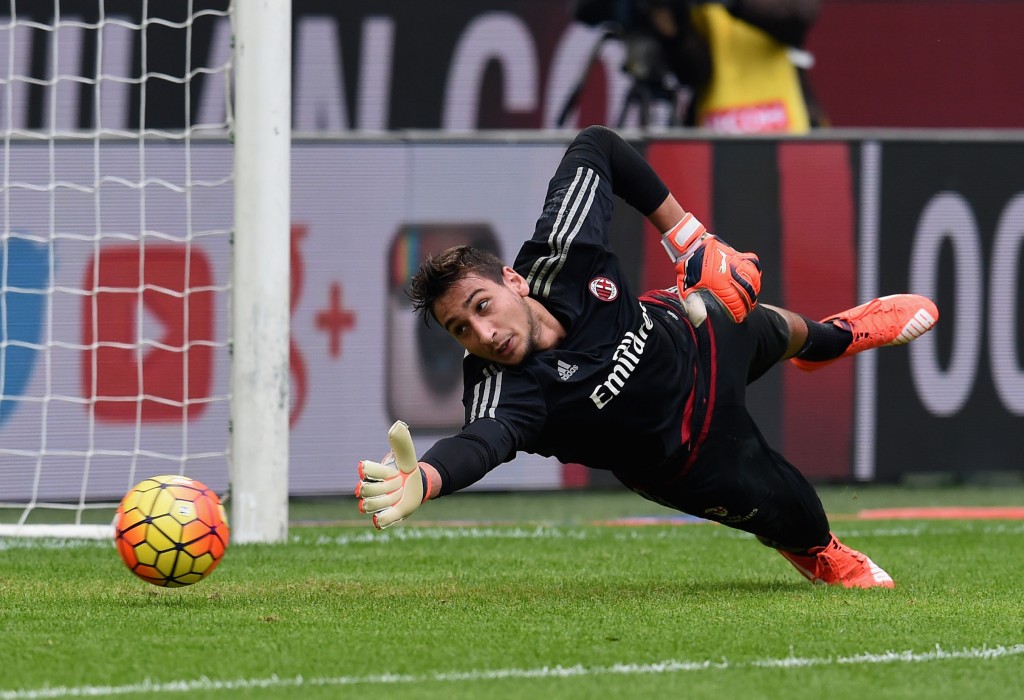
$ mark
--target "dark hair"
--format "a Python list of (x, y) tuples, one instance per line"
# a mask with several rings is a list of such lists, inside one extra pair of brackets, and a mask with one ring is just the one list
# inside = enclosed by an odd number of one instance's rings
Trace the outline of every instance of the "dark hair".
[(412, 302), (414, 310), (419, 313), (426, 323), (434, 315), (433, 308), (435, 303), (458, 282), (467, 277), (474, 276), (501, 284), (503, 280), (504, 262), (492, 253), (465, 245), (450, 247), (436, 255), (428, 256), (411, 279), (408, 295)]

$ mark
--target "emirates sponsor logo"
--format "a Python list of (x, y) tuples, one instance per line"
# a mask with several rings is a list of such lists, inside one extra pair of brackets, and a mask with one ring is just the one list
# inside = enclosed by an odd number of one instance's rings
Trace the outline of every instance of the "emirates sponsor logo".
[(641, 360), (650, 331), (653, 327), (653, 323), (646, 310), (641, 303), (642, 320), (636, 332), (630, 331), (626, 332), (613, 354), (613, 362), (612, 367), (605, 381), (595, 387), (591, 393), (590, 398), (598, 409), (602, 409), (616, 397), (624, 389), (627, 382)]

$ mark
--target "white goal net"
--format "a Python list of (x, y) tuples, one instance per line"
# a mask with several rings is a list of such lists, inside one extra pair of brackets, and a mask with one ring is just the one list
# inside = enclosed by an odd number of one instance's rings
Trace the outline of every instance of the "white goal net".
[(109, 535), (112, 511), (123, 494), (140, 479), (161, 474), (187, 474), (225, 495), (231, 485), (231, 310), (235, 192), (232, 101), (235, 29), (229, 1), (12, 0), (0, 13), (0, 121), (5, 149), (0, 194), (0, 534)]

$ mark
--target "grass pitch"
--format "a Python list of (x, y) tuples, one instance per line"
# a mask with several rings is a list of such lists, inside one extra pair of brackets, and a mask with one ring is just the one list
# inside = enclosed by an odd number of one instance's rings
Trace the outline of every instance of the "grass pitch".
[(836, 488), (820, 490), (839, 536), (886, 568), (898, 582), (895, 590), (848, 591), (809, 585), (780, 557), (745, 534), (712, 524), (607, 525), (598, 521), (673, 514), (630, 494), (457, 495), (428, 504), (409, 522), (381, 533), (353, 524), (354, 500), (295, 504), (290, 542), (285, 545), (233, 545), (211, 578), (188, 588), (165, 591), (134, 578), (120, 562), (111, 543), (0, 540), (0, 700), (72, 697), (233, 697), (572, 698), (851, 698), (1019, 698), (1024, 677), (1024, 520), (859, 520), (853, 516), (863, 508), (934, 505), (1021, 505), (1022, 488), (917, 490)]

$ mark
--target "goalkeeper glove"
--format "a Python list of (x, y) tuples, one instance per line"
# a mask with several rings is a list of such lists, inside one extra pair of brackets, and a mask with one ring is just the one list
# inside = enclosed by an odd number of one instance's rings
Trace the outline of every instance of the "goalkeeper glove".
[(687, 298), (697, 289), (706, 289), (722, 304), (735, 322), (740, 323), (756, 305), (761, 285), (761, 270), (758, 257), (752, 253), (739, 253), (719, 238), (707, 232), (704, 226), (691, 214), (687, 213), (681, 221), (662, 236), (662, 243), (676, 267), (678, 291), (682, 301), (693, 321)]
[(418, 464), (414, 446), (407, 424), (397, 420), (390, 429), (388, 435), (391, 450), (380, 463), (367, 460), (360, 461), (358, 465), (359, 482), (354, 493), (359, 499), (359, 509), (361, 513), (373, 513), (373, 525), (378, 529), (383, 529), (410, 516), (429, 495), (425, 486), (426, 477)]

